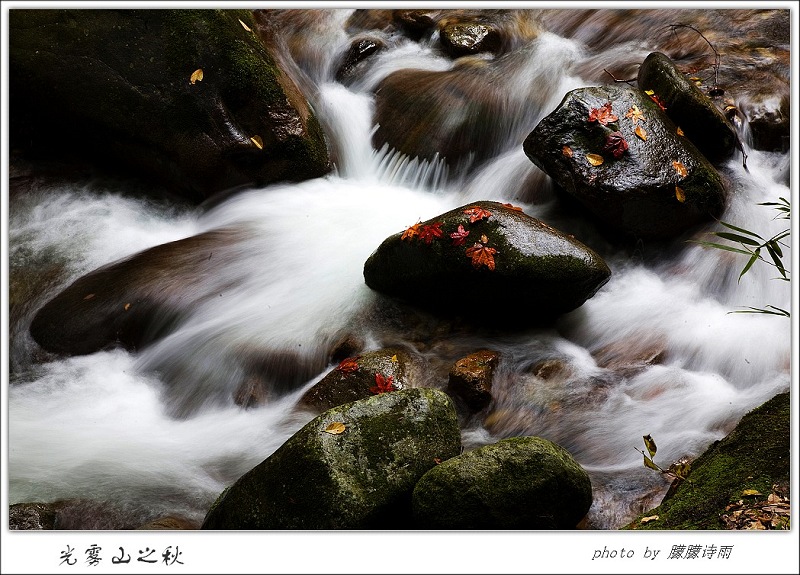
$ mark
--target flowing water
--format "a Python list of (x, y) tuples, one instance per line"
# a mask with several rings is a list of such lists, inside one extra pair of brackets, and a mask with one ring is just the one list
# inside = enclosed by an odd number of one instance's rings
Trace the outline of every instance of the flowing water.
[[(681, 457), (694, 457), (730, 431), (744, 413), (790, 387), (790, 321), (783, 317), (727, 313), (742, 306), (790, 308), (790, 283), (774, 280), (775, 270), (759, 263), (737, 282), (744, 258), (677, 239), (670, 243), (610, 244), (590, 223), (562, 208), (548, 180), (522, 153), (521, 141), (570, 89), (588, 84), (575, 72), (599, 54), (588, 54), (579, 42), (543, 32), (491, 66), (474, 65), (475, 85), (502, 95), (489, 159), (450, 166), (438, 158), (423, 160), (372, 146), (376, 86), (387, 75), (401, 69), (448, 71), (457, 65), (425, 44), (393, 38), (348, 87), (334, 81), (335, 62), (351, 41), (342, 25), (350, 11), (330, 11), (298, 51), (281, 54), (312, 92), (313, 105), (326, 130), (336, 165), (335, 174), (315, 180), (243, 191), (205, 210), (185, 209), (135, 198), (103, 185), (49, 189), (12, 202), (9, 220), (11, 275), (27, 261), (57, 263), (62, 275), (37, 299), (39, 306), (83, 273), (154, 245), (224, 227), (246, 232), (224, 261), (226, 288), (218, 297), (203, 299), (162, 339), (135, 353), (115, 349), (72, 358), (34, 361), (35, 346), (25, 334), (12, 332), (9, 402), (9, 503), (77, 498), (110, 503), (125, 520), (109, 521), (107, 528), (177, 513), (197, 522), (224, 487), (270, 454), (314, 415), (294, 407), (299, 396), (331, 369), (329, 350), (342, 335), (355, 334), (368, 349), (403, 344), (431, 367), (419, 384), (442, 388), (451, 362), (480, 348), (494, 349), (502, 354), (488, 413), (463, 420), (463, 445), (468, 449), (514, 435), (539, 435), (565, 446), (590, 474), (595, 492), (588, 526), (613, 530), (659, 502), (669, 484), (642, 464), (642, 435), (651, 434), (660, 447), (655, 460), (664, 466)], [(612, 270), (612, 278), (594, 297), (550, 327), (503, 334), (453, 325), (388, 302), (364, 285), (362, 264), (386, 236), (477, 198), (512, 203), (600, 251)], [(767, 237), (785, 227), (763, 203), (789, 196), (786, 154), (748, 151), (748, 173), (736, 156), (721, 168), (733, 193), (723, 219)], [(231, 399), (243, 377), (243, 356), (254, 352), (264, 355), (272, 393), (265, 405), (243, 410)], [(623, 52), (633, 62), (641, 61), (648, 51), (640, 47)], [(301, 33), (287, 25), (284, 36)], [(693, 237), (716, 228), (712, 222)]]

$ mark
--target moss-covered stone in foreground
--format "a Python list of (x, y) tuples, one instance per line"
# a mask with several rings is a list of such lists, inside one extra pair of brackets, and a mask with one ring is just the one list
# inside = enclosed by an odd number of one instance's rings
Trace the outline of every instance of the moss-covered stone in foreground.
[[(789, 393), (782, 393), (745, 415), (734, 430), (722, 440), (714, 443), (694, 462), (687, 481), (682, 482), (658, 507), (643, 514), (626, 527), (630, 529), (681, 530), (701, 529), (708, 530), (726, 528), (720, 518), (727, 505), (742, 498), (742, 492), (746, 489), (753, 489), (766, 495), (770, 493), (773, 484), (788, 481), (790, 466), (790, 408)], [(642, 524), (641, 517), (659, 516), (659, 519)]]
[[(396, 529), (410, 526), (412, 489), (421, 476), (439, 461), (456, 456), (460, 450), (460, 432), (454, 406), (445, 393), (431, 389), (413, 389), (383, 394), (339, 406), (327, 411), (307, 424), (273, 454), (226, 489), (210, 509), (203, 524), (202, 529)], [(342, 434), (331, 434), (324, 431), (332, 422), (340, 422), (346, 426)]]

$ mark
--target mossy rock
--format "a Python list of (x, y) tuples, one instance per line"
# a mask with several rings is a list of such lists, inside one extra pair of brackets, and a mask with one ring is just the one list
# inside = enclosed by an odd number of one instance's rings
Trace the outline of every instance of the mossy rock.
[(589, 476), (565, 449), (548, 440), (538, 437), (513, 437), (479, 448), (443, 462), (425, 474), (414, 489), (413, 498), (414, 515), (419, 528), (451, 529), (573, 529), (587, 513), (592, 503), (592, 490)]
[[(298, 181), (322, 175), (329, 170), (326, 144), (320, 125), (300, 91), (253, 32), (245, 30), (240, 21), (255, 27), (250, 10), (48, 10), (26, 9), (12, 11), (9, 16), (9, 84), (11, 145), (32, 155), (60, 158), (72, 156), (91, 160), (98, 168), (110, 164), (159, 183), (197, 202), (232, 187), (287, 180)], [(203, 80), (189, 81), (195, 70), (203, 70)], [(259, 136), (261, 147), (252, 139)]]
[[(726, 506), (742, 499), (744, 490), (752, 489), (767, 496), (774, 485), (788, 481), (790, 469), (790, 393), (782, 393), (745, 415), (731, 433), (723, 439), (714, 443), (692, 464), (688, 478), (668, 493), (661, 505), (643, 514), (628, 525), (627, 529), (673, 530), (703, 530), (726, 529), (721, 519)], [(642, 523), (641, 518), (658, 516), (658, 519)]]
[[(587, 208), (607, 230), (640, 238), (662, 239), (675, 237), (696, 224), (719, 216), (725, 207), (727, 194), (719, 174), (692, 142), (679, 134), (677, 127), (649, 97), (639, 90), (614, 86), (578, 88), (566, 94), (556, 110), (542, 120), (528, 136), (523, 145), (526, 155), (562, 188)], [(604, 125), (597, 121), (588, 121), (592, 110), (600, 110), (606, 105), (617, 119)], [(606, 147), (606, 142), (615, 133), (621, 135), (628, 147), (617, 157)], [(644, 118), (637, 121), (627, 115), (634, 105)], [(602, 157), (602, 163), (594, 165), (589, 154)], [(634, 132), (637, 128), (644, 130), (642, 138)]]
[[(411, 518), (411, 494), (415, 484), (436, 462), (456, 456), (460, 450), (460, 432), (454, 406), (447, 395), (437, 390), (419, 388), (382, 394), (336, 407), (315, 418), (294, 435), (274, 453), (224, 491), (209, 511), (203, 524), (202, 529), (396, 529), (409, 527)], [(325, 431), (333, 422), (341, 422), (346, 427), (340, 434), (332, 434)]]
[(639, 89), (645, 91), (653, 91), (666, 108), (665, 112), (676, 125), (681, 127), (687, 138), (711, 161), (721, 161), (731, 156), (735, 150), (737, 139), (735, 129), (710, 98), (691, 81), (681, 73), (669, 57), (659, 52), (650, 53), (639, 68), (637, 79)]
[[(611, 272), (601, 257), (585, 245), (517, 209), (496, 202), (480, 201), (462, 206), (419, 224), (417, 235), (401, 232), (387, 238), (367, 260), (364, 267), (364, 277), (368, 286), (379, 292), (404, 299), (438, 314), (450, 314), (462, 317), (470, 323), (511, 326), (527, 325), (546, 322), (581, 305), (609, 280)], [(472, 222), (468, 210), (482, 210), (490, 215)], [(426, 230), (440, 229), (440, 236), (426, 236)], [(451, 236), (463, 229), (461, 241)], [(476, 250), (482, 250), (487, 259), (474, 255)]]

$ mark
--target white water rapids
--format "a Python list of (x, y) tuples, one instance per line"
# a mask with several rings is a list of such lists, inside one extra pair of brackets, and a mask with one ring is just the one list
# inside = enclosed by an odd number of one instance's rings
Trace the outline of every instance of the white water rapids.
[[(241, 280), (221, 297), (202, 303), (167, 336), (137, 353), (115, 350), (37, 364), (27, 358), (31, 346), (13, 345), (9, 398), (9, 503), (79, 498), (110, 502), (143, 521), (166, 514), (183, 515), (198, 522), (223, 488), (274, 451), (314, 415), (293, 408), (297, 398), (335, 366), (320, 366), (333, 341), (343, 333), (357, 333), (371, 350), (390, 344), (407, 345), (435, 364), (446, 364), (484, 347), (502, 353), (488, 415), (465, 422), (463, 437), (467, 449), (514, 435), (538, 435), (562, 444), (591, 475), (595, 497), (588, 524), (597, 529), (615, 529), (658, 502), (668, 486), (660, 475), (642, 466), (642, 436), (650, 433), (660, 446), (656, 459), (663, 467), (682, 456), (694, 457), (731, 431), (743, 414), (790, 387), (790, 321), (777, 316), (727, 313), (742, 306), (791, 308), (790, 282), (775, 281), (776, 270), (759, 263), (737, 282), (745, 258), (684, 241), (613, 247), (591, 225), (562, 210), (546, 176), (522, 154), (521, 141), (569, 90), (587, 84), (572, 72), (587, 58), (578, 42), (544, 33), (499, 65), (491, 88), (509, 95), (500, 121), (506, 130), (492, 160), (458, 170), (371, 147), (375, 87), (382, 78), (399, 69), (447, 70), (455, 65), (421, 44), (399, 42), (374, 56), (367, 72), (347, 88), (333, 80), (334, 60), (351, 41), (341, 28), (346, 11), (334, 15), (309, 49), (319, 60), (303, 73), (315, 88), (314, 107), (325, 128), (336, 162), (336, 174), (310, 181), (243, 191), (206, 210), (183, 210), (137, 199), (101, 186), (49, 190), (10, 207), (9, 259), (52, 252), (67, 270), (42, 303), (94, 268), (156, 245), (226, 226), (252, 231), (225, 264), (225, 273)], [(382, 317), (382, 298), (364, 285), (363, 263), (386, 236), (477, 198), (512, 203), (599, 251), (613, 272), (610, 281), (582, 307), (562, 317), (554, 327), (498, 336), (482, 332), (430, 333), (425, 337), (406, 337), (395, 320)], [(789, 197), (787, 155), (748, 150), (748, 173), (737, 155), (724, 166), (732, 201), (721, 219), (768, 237), (786, 227), (769, 208), (756, 204)], [(232, 395), (241, 376), (236, 358), (247, 347), (292, 355), (302, 377), (300, 383), (274, 382), (277, 391), (267, 404), (246, 410), (233, 403)], [(610, 348), (633, 357), (654, 350), (664, 359), (628, 372), (600, 366), (595, 356)], [(544, 379), (531, 368), (546, 360), (558, 360), (562, 374)], [(424, 383), (442, 388), (447, 382), (432, 376)], [(713, 221), (693, 237), (699, 238), (718, 227)], [(626, 53), (632, 61), (641, 61), (647, 51)]]

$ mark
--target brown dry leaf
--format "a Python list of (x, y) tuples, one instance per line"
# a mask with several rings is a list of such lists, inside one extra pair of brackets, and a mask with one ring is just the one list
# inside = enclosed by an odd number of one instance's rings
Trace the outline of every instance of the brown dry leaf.
[(572, 150), (569, 146), (565, 145), (562, 148), (562, 153), (565, 157), (572, 158), (573, 156), (573, 152)]
[(593, 166), (598, 166), (604, 164), (604, 159), (601, 155), (595, 154), (586, 154), (587, 161)]
[(684, 203), (685, 201), (685, 194), (683, 190), (678, 186), (675, 186), (675, 194), (676, 198), (679, 202)]
[(642, 141), (646, 141), (647, 139), (647, 134), (645, 130), (640, 126), (635, 127), (635, 135), (641, 139)]
[(635, 126), (639, 120), (646, 121), (646, 119), (640, 109), (634, 104), (628, 111), (625, 115), (626, 118), (630, 118)]
[(679, 127), (677, 127), (676, 134), (680, 136), (684, 136), (684, 134), (683, 130)]
[(126, 303), (124, 306), (124, 310), (127, 311), (131, 306), (131, 304), (130, 303)]
[(203, 79), (203, 70), (198, 68), (198, 69), (193, 72), (190, 77), (190, 84), (194, 84), (198, 81), (202, 81)]
[(332, 422), (322, 431), (333, 435), (337, 435), (343, 433), (346, 429), (345, 423), (340, 422)]
[(774, 493), (772, 493), (768, 496), (767, 501), (769, 504), (773, 504), (778, 503), (782, 501), (782, 498), (781, 498)]
[(659, 516), (658, 515), (654, 515), (654, 516), (645, 517), (640, 520), (640, 524), (645, 524), (651, 521), (658, 520)]
[(688, 171), (684, 165), (681, 162), (673, 160), (672, 164), (677, 173), (682, 177), (686, 177), (688, 175)]
[(442, 460), (439, 458), (434, 458), (433, 460), (436, 465), (437, 465), (441, 464)]
[(488, 243), (488, 239), (486, 235), (484, 234), (482, 234), (480, 238), (481, 242), (485, 243), (484, 244)]
[(246, 31), (251, 32), (252, 32), (251, 28), (246, 25), (241, 19), (238, 19), (239, 22)]
[(89, 293), (91, 294), (87, 294), (83, 299), (83, 300), (87, 300), (91, 299), (96, 296), (95, 295), (94, 293)]
[(263, 141), (261, 137), (257, 135), (255, 135), (250, 138), (250, 139), (260, 150), (263, 149)]

